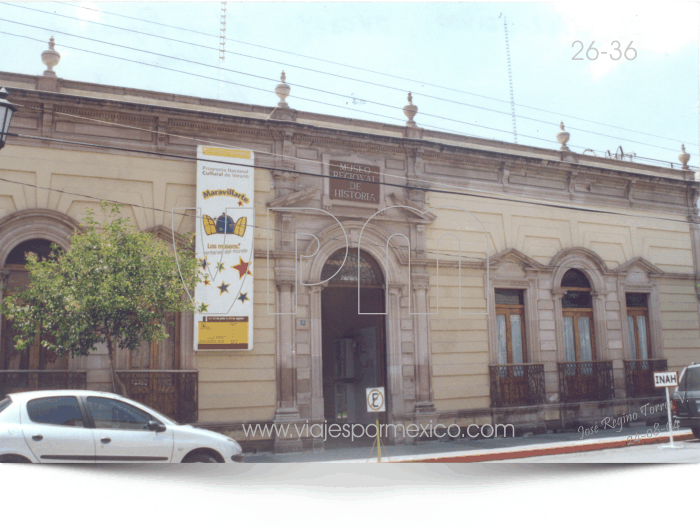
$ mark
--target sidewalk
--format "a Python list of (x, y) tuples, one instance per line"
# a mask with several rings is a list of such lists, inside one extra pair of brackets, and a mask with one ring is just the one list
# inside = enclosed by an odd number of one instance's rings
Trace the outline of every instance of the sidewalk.
[[(432, 441), (411, 445), (382, 447), (382, 462), (424, 462), (443, 463), (499, 461), (528, 457), (577, 452), (583, 452), (630, 446), (630, 438), (635, 441), (634, 447), (640, 444), (656, 444), (669, 442), (668, 432), (662, 432), (650, 438), (646, 436), (648, 427), (625, 428), (621, 431), (611, 430), (600, 431), (595, 437), (583, 437), (577, 432), (535, 435), (524, 437), (467, 440), (463, 439), (455, 439), (448, 442)], [(267, 453), (246, 455), (245, 463), (304, 463), (315, 462), (354, 463), (377, 462), (376, 449), (372, 450), (371, 446), (356, 446), (331, 449), (318, 453), (306, 452), (302, 453), (280, 454)], [(694, 439), (690, 430), (674, 431), (674, 441)]]

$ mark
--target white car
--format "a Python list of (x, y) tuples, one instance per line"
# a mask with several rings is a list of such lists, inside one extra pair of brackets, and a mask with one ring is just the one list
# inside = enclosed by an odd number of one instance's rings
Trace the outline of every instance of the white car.
[(112, 393), (78, 390), (25, 392), (10, 394), (0, 402), (0, 462), (63, 463), (132, 463), (155, 462), (180, 463), (203, 462), (212, 463), (243, 462), (242, 449), (236, 441), (221, 434), (187, 425), (180, 425), (167, 417), (141, 404)]

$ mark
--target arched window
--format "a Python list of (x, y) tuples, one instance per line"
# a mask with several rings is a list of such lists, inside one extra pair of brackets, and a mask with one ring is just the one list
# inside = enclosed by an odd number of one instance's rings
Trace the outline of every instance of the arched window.
[(565, 353), (566, 362), (595, 361), (596, 357), (595, 348), (593, 318), (593, 309), (590, 283), (584, 273), (576, 269), (570, 269), (564, 275), (561, 282), (561, 287), (567, 291), (562, 298), (563, 329)]
[(495, 296), (496, 323), (498, 364), (518, 364), (527, 363), (527, 353), (525, 337), (524, 298), (523, 290), (511, 289), (495, 289)]
[[(54, 353), (41, 346), (39, 337), (35, 344), (22, 351), (15, 350), (15, 333), (10, 322), (3, 315), (1, 325), (0, 336), (2, 340), (0, 347), (0, 370), (28, 370), (63, 369), (67, 368), (67, 358), (57, 358)], [(49, 259), (51, 251), (51, 241), (44, 239), (30, 239), (19, 244), (11, 250), (4, 264), (5, 268), (9, 269), (9, 276), (5, 286), (4, 296), (8, 296), (16, 293), (29, 285), (29, 274), (25, 268), (27, 262), (26, 255), (29, 251), (36, 254), (40, 260)]]
[[(325, 281), (329, 279), (329, 285), (357, 285), (358, 277), (357, 252), (356, 248), (352, 248), (348, 250), (347, 258), (339, 273), (338, 271), (345, 257), (346, 249), (340, 249), (331, 255), (323, 267), (321, 275), (321, 281)], [(361, 287), (375, 287), (383, 285), (383, 276), (380, 268), (376, 261), (369, 255), (361, 250), (360, 255), (359, 273), (361, 281)]]
[(26, 254), (30, 252), (36, 254), (41, 259), (45, 259), (49, 258), (51, 251), (51, 242), (44, 239), (32, 239), (21, 243), (18, 245), (11, 251), (6, 260), (6, 266), (13, 265), (23, 266), (27, 263)]
[(645, 293), (626, 293), (626, 300), (629, 340), (630, 359), (636, 359), (645, 360), (653, 357), (652, 354), (651, 339), (648, 304), (648, 295)]

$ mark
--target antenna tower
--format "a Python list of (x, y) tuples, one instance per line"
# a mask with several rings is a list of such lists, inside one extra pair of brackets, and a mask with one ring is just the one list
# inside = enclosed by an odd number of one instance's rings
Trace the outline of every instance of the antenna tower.
[(221, 2), (220, 30), (220, 63), (223, 63), (225, 59), (226, 27), (226, 16), (227, 2)]
[(510, 92), (511, 109), (512, 125), (513, 129), (514, 141), (517, 145), (517, 137), (516, 120), (515, 111), (514, 96), (512, 75), (511, 62), (508, 34), (506, 18), (504, 15), (504, 31), (506, 48), (508, 72)]
[(221, 2), (220, 27), (220, 39), (219, 58), (218, 81), (219, 79), (218, 88), (218, 98), (222, 99), (223, 85), (221, 81), (222, 71), (223, 64), (225, 60), (226, 27), (226, 8), (227, 2)]

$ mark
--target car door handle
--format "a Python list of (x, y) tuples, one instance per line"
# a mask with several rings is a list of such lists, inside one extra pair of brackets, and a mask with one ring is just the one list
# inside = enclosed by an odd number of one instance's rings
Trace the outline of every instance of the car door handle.
[(37, 435), (33, 435), (32, 438), (35, 441), (41, 441), (43, 438), (43, 436), (39, 434), (35, 434)]
[(107, 444), (111, 442), (111, 439), (107, 437), (105, 437), (101, 439), (101, 441), (103, 444)]

